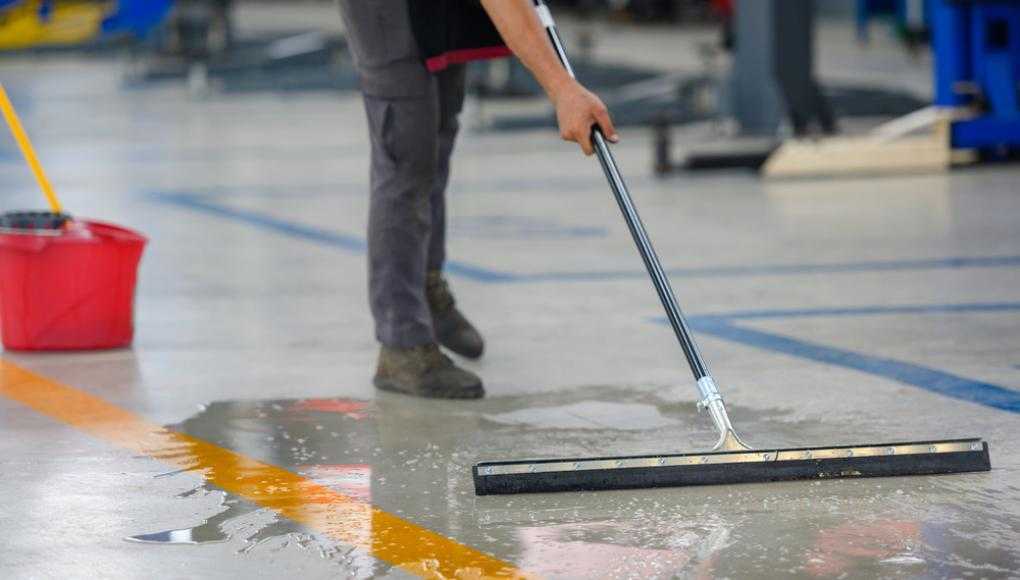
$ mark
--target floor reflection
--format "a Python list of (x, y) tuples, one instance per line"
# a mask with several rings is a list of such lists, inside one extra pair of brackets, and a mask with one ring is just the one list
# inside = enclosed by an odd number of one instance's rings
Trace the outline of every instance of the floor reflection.
[[(279, 503), (303, 517), (280, 517), (252, 503), (224, 495), (223, 510), (193, 528), (143, 532), (129, 539), (151, 543), (190, 544), (242, 539), (240, 550), (301, 548), (337, 562), (343, 573), (363, 578), (383, 573), (389, 568), (365, 553), (395, 553), (417, 539), (397, 533), (372, 505), (514, 564), (529, 573), (552, 578), (701, 578), (780, 574), (793, 577), (950, 576), (969, 571), (967, 561), (991, 562), (999, 569), (1016, 569), (1015, 529), (1008, 524), (979, 536), (954, 522), (975, 520), (974, 512), (988, 506), (960, 503), (960, 490), (979, 486), (974, 477), (888, 479), (476, 498), (472, 490), (469, 467), (480, 458), (593, 454), (611, 448), (620, 453), (642, 453), (664, 448), (694, 448), (711, 435), (693, 413), (651, 390), (602, 388), (557, 393), (542, 399), (498, 399), (471, 406), (386, 396), (374, 401), (322, 399), (215, 402), (171, 429), (299, 474), (301, 480), (273, 481), (243, 465), (230, 465), (228, 471), (250, 479), (251, 493), (278, 494)], [(743, 414), (744, 423), (781, 441), (822, 427), (778, 422), (770, 413)], [(210, 472), (226, 467), (184, 447), (173, 453), (194, 453), (193, 469)], [(341, 512), (323, 507), (337, 496), (348, 502)], [(221, 493), (209, 482), (195, 493)], [(641, 418), (649, 427), (635, 430), (633, 418)], [(317, 523), (306, 528), (291, 519)], [(571, 416), (565, 424), (554, 419)]]

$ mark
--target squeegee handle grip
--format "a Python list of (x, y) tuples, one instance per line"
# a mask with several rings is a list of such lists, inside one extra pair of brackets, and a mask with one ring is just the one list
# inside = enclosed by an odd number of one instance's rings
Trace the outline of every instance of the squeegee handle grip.
[[(690, 331), (666, 274), (656, 253), (607, 142), (598, 126), (592, 128), (592, 139), (595, 151), (633, 238), (673, 329), (696, 380), (708, 377), (709, 372)], [(550, 41), (561, 62), (571, 77), (576, 78), (550, 12), (543, 0), (533, 0), (539, 18), (546, 30)]]

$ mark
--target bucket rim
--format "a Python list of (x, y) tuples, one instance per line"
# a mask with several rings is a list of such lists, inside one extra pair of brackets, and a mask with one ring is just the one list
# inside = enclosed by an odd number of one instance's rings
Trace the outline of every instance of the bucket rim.
[(148, 239), (145, 235), (124, 226), (100, 220), (84, 219), (74, 219), (73, 222), (83, 225), (91, 233), (96, 235), (92, 238), (64, 236), (64, 230), (16, 228), (0, 227), (0, 237), (9, 236), (17, 236), (23, 239), (40, 238), (46, 238), (51, 243), (80, 243), (98, 242), (105, 238), (128, 243), (132, 242), (147, 243)]
[(43, 237), (60, 237), (62, 233), (62, 230), (50, 229), (48, 228), (44, 229), (14, 228), (0, 226), (0, 235), (40, 236)]
[(0, 231), (0, 250), (7, 251), (40, 252), (50, 248), (63, 248), (107, 245), (143, 249), (148, 243), (147, 237), (131, 229), (108, 222), (96, 220), (79, 219), (75, 221), (90, 235), (64, 235), (64, 231), (16, 229), (12, 232)]
[[(82, 223), (91, 231), (101, 236), (116, 237), (120, 241), (135, 241), (143, 243), (148, 242), (148, 238), (144, 235), (137, 231), (115, 223), (100, 220), (86, 219), (77, 219), (73, 221)], [(102, 231), (97, 232), (93, 227), (99, 227)]]

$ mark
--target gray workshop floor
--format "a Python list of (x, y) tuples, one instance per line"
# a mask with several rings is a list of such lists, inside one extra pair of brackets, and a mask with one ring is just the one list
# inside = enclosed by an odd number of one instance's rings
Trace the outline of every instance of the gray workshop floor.
[[(464, 133), (452, 188), (451, 280), (460, 302), (490, 340), (484, 361), (464, 364), (484, 376), (490, 397), (478, 402), (441, 403), (377, 394), (370, 383), (376, 349), (366, 305), (364, 252), (367, 152), (362, 106), (354, 95), (308, 94), (190, 98), (182, 85), (127, 91), (120, 89), (120, 63), (53, 57), (6, 60), (0, 69), (69, 211), (134, 226), (151, 238), (141, 271), (135, 348), (105, 353), (2, 354), (8, 382), (22, 368), (131, 412), (128, 420), (167, 425), (249, 459), (262, 461), (404, 519), (403, 530), (430, 529), (531, 574), (563, 578), (733, 577), (1018, 577), (1020, 571), (1020, 304), (1020, 167), (986, 167), (944, 175), (764, 183), (741, 172), (657, 180), (650, 177), (651, 135), (628, 130), (616, 152), (745, 439), (759, 447), (982, 436), (992, 445), (993, 472), (968, 475), (514, 497), (474, 497), (468, 468), (478, 459), (666, 452), (706, 448), (714, 441), (709, 422), (694, 410), (695, 389), (597, 166), (549, 133)], [(94, 409), (58, 401), (60, 421), (0, 395), (0, 578), (138, 577), (183, 578), (392, 576), (455, 564), (406, 562), (383, 517), (345, 519), (346, 530), (296, 523), (268, 508), (259, 487), (224, 494), (210, 470), (181, 470), (183, 459), (115, 443), (118, 423), (95, 425)], [(42, 206), (29, 175), (7, 135), (0, 139), (0, 210)], [(389, 546), (378, 559), (334, 539), (344, 533)], [(853, 54), (850, 38), (837, 37), (830, 52)], [(697, 128), (679, 140), (702, 139)]]

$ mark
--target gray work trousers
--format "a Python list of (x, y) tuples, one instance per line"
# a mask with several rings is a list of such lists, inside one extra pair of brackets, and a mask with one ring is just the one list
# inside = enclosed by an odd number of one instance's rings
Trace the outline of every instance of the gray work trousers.
[(368, 226), (369, 297), (378, 341), (389, 347), (405, 348), (436, 342), (425, 294), (426, 272), (442, 269), (445, 258), (445, 193), (465, 90), (465, 70), (461, 64), (432, 75), (421, 60), (411, 27), (406, 0), (339, 0), (346, 29), (346, 38), (360, 77), (371, 142), (371, 192)]

